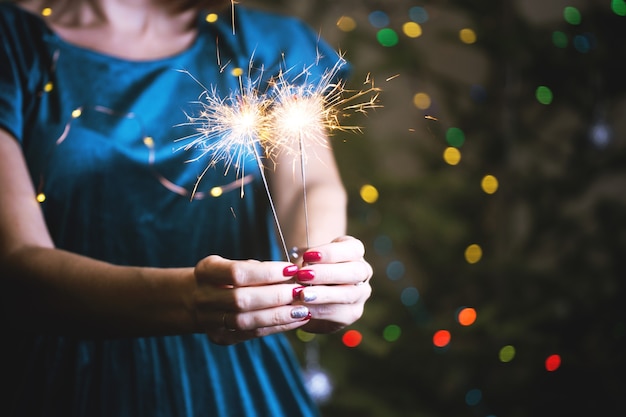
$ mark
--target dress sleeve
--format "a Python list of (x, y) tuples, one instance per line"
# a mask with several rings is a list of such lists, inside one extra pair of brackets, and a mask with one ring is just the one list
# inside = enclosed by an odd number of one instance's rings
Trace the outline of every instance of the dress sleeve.
[(42, 50), (41, 32), (35, 23), (35, 17), (27, 14), (9, 3), (1, 3), (0, 8), (0, 127), (6, 130), (22, 143), (25, 127), (38, 99), (38, 94), (42, 88), (42, 72), (38, 63), (42, 60), (38, 57)]

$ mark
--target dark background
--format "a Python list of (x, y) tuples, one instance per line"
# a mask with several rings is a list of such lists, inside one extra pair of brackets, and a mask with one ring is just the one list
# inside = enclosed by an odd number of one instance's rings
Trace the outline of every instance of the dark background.
[[(382, 91), (380, 108), (356, 119), (363, 128), (363, 134), (340, 133), (332, 139), (350, 197), (350, 232), (364, 240), (375, 271), (372, 296), (362, 320), (339, 334), (310, 338), (305, 334), (294, 334), (294, 345), (309, 372), (323, 372), (333, 385), (332, 396), (321, 401), (325, 416), (428, 417), (626, 416), (624, 280), (626, 276), (626, 6), (622, 0), (452, 0), (446, 1), (271, 0), (246, 2), (303, 18), (350, 61), (355, 69), (349, 85), (358, 90), (369, 72)], [(464, 306), (475, 308), (478, 320), (470, 326), (459, 325), (456, 314)], [(368, 204), (360, 197), (360, 188), (368, 183), (379, 191), (379, 200)], [(487, 173), (496, 177), (500, 186), (493, 195), (482, 191), (481, 180)], [(433, 345), (433, 334), (442, 329), (450, 331), (452, 341), (442, 349)], [(480, 245), (483, 257), (476, 263), (467, 262), (463, 253), (470, 244)], [(447, 147), (458, 148), (462, 157), (459, 165), (449, 165), (442, 156)], [(397, 44), (384, 46), (376, 39), (380, 29), (397, 33)], [(421, 25), (422, 35), (413, 39), (403, 33), (403, 24), (412, 21)], [(356, 347), (347, 347), (343, 340), (347, 330), (357, 330), (363, 338)], [(412, 99), (416, 93), (427, 93), (432, 103), (426, 108), (417, 108)], [(350, 32), (341, 31), (336, 22), (350, 16), (357, 26)], [(471, 29), (477, 40), (466, 44), (458, 37), (461, 29)], [(557, 370), (548, 371), (545, 360), (555, 354), (562, 360)], [(538, 99), (537, 88), (546, 86), (553, 95)], [(377, 28), (369, 19), (373, 16), (384, 17)], [(515, 356), (500, 357), (504, 346)]]

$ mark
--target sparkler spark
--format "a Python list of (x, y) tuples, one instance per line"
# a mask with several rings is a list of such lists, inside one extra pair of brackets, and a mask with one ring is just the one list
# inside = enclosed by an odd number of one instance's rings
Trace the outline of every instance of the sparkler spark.
[(296, 84), (286, 78), (289, 71), (280, 73), (270, 84), (273, 96), (269, 124), (272, 130), (269, 136), (271, 140), (266, 146), (266, 150), (271, 156), (284, 151), (295, 155), (294, 161), (299, 160), (302, 185), (306, 241), (307, 247), (311, 247), (309, 233), (306, 181), (306, 163), (308, 156), (307, 149), (319, 146), (328, 146), (327, 137), (335, 131), (360, 131), (361, 127), (354, 125), (342, 125), (342, 118), (348, 117), (352, 111), (364, 113), (370, 109), (379, 107), (378, 100), (379, 90), (368, 76), (364, 84), (369, 87), (358, 91), (346, 90), (344, 80), (337, 80), (338, 74), (346, 63), (342, 57), (335, 66), (324, 72), (318, 82), (308, 82), (309, 73), (306, 69), (295, 77)]
[[(310, 247), (308, 227), (308, 214), (306, 190), (306, 163), (308, 156), (307, 149), (319, 146), (328, 146), (327, 138), (333, 131), (361, 131), (359, 126), (341, 124), (342, 119), (355, 112), (365, 113), (370, 109), (378, 107), (378, 90), (369, 76), (364, 83), (368, 87), (358, 91), (346, 90), (344, 80), (337, 80), (340, 71), (346, 63), (342, 58), (335, 66), (328, 70), (315, 82), (309, 81), (310, 67), (290, 78), (291, 69), (282, 71), (268, 82), (266, 90), (259, 90), (260, 78), (253, 81), (248, 77), (245, 86), (240, 76), (240, 90), (221, 98), (215, 89), (205, 89), (198, 102), (201, 110), (198, 116), (188, 116), (188, 124), (196, 128), (196, 134), (177, 140), (189, 142), (178, 149), (198, 150), (199, 154), (187, 162), (197, 161), (208, 156), (209, 162), (196, 181), (192, 194), (196, 192), (199, 183), (208, 170), (223, 161), (226, 173), (234, 167), (238, 178), (244, 178), (245, 159), (252, 154), (257, 163), (287, 260), (289, 255), (269, 189), (259, 148), (263, 150), (266, 157), (272, 159), (282, 152), (293, 153), (300, 162), (307, 246)], [(244, 188), (242, 182), (241, 194), (243, 198)], [(187, 72), (198, 84), (203, 85)]]

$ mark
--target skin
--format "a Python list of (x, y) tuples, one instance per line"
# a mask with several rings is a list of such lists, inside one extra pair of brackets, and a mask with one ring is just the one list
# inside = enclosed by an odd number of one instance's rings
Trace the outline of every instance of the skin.
[[(0, 293), (5, 314), (13, 320), (13, 325), (22, 331), (95, 337), (132, 337), (204, 333), (216, 344), (232, 344), (253, 338), (300, 328), (317, 333), (334, 332), (358, 320), (371, 293), (372, 268), (364, 259), (364, 246), (359, 240), (346, 235), (346, 196), (331, 149), (320, 146), (307, 164), (307, 203), (309, 208), (310, 252), (316, 253), (318, 260), (296, 267), (286, 262), (234, 261), (210, 254), (193, 267), (171, 269), (119, 266), (55, 248), (46, 226), (18, 141), (0, 127), (0, 187), (3, 191), (0, 209)], [(180, 52), (189, 46), (195, 37), (195, 9), (181, 6), (185, 2), (150, 0), (95, 0), (75, 2), (47, 24), (68, 42), (130, 60), (156, 59)], [(302, 190), (295, 186), (291, 169), (269, 170), (271, 190), (288, 246), (305, 247)], [(24, 1), (19, 6), (36, 13), (45, 5), (40, 1)], [(287, 155), (274, 162), (280, 165), (294, 165)], [(54, 2), (46, 1), (45, 6), (55, 8)], [(298, 280), (313, 276), (302, 285)]]

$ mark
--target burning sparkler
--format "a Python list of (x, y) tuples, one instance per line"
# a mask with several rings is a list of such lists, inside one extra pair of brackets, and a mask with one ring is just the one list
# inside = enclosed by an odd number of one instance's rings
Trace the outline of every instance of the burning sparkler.
[(271, 138), (267, 152), (272, 155), (283, 151), (293, 153), (299, 159), (302, 184), (306, 241), (306, 246), (310, 247), (306, 183), (306, 163), (308, 156), (307, 149), (317, 146), (328, 146), (327, 137), (334, 131), (361, 131), (359, 126), (342, 124), (340, 120), (353, 112), (365, 113), (369, 109), (380, 107), (377, 103), (379, 90), (368, 76), (365, 82), (367, 88), (357, 91), (346, 90), (344, 80), (338, 79), (338, 74), (346, 63), (342, 58), (336, 65), (323, 73), (317, 82), (308, 81), (309, 73), (306, 69), (296, 76), (294, 80), (288, 81), (286, 72), (282, 72), (270, 84), (273, 96), (270, 116)]
[[(369, 109), (379, 107), (377, 100), (379, 90), (368, 77), (365, 82), (367, 88), (357, 91), (346, 90), (344, 81), (337, 79), (339, 72), (346, 63), (342, 58), (334, 67), (324, 72), (317, 82), (309, 82), (310, 67), (289, 80), (290, 70), (281, 71), (278, 76), (270, 80), (266, 90), (259, 90), (260, 79), (253, 81), (248, 76), (246, 84), (240, 76), (240, 91), (220, 97), (215, 89), (205, 89), (198, 102), (201, 110), (198, 116), (188, 116), (188, 124), (196, 127), (197, 133), (189, 137), (178, 139), (190, 141), (179, 149), (200, 151), (199, 155), (188, 161), (197, 161), (208, 156), (209, 162), (196, 181), (192, 194), (196, 192), (199, 183), (208, 170), (223, 161), (227, 172), (234, 167), (238, 178), (244, 178), (244, 159), (252, 154), (257, 163), (287, 260), (289, 255), (268, 185), (259, 149), (263, 149), (267, 158), (272, 158), (283, 152), (293, 153), (299, 161), (302, 180), (304, 212), (307, 247), (310, 247), (306, 187), (306, 163), (308, 156), (307, 149), (317, 146), (328, 146), (327, 137), (334, 131), (361, 131), (359, 126), (341, 124), (341, 119), (353, 112), (365, 112)], [(240, 192), (243, 198), (243, 181)], [(203, 85), (187, 72), (198, 84)]]

